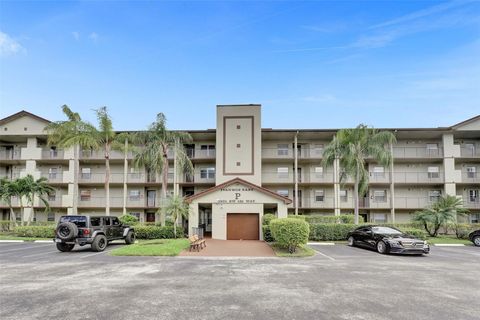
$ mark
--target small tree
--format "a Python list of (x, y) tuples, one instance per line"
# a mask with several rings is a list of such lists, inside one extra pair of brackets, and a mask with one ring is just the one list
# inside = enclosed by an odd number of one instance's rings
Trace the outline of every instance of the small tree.
[(455, 222), (458, 216), (468, 213), (468, 209), (464, 208), (462, 199), (455, 196), (448, 195), (440, 198), (437, 202), (426, 208), (420, 211), (415, 212), (413, 220), (422, 223), (429, 236), (436, 237), (440, 228), (450, 222)]
[(120, 216), (119, 219), (122, 223), (122, 224), (129, 225), (133, 225), (139, 222), (137, 217), (130, 214), (124, 214)]
[(166, 210), (167, 214), (170, 214), (173, 220), (174, 234), (175, 238), (177, 238), (176, 228), (178, 223), (178, 219), (181, 217), (188, 217), (190, 208), (188, 204), (183, 197), (176, 195), (175, 195), (168, 198), (168, 203), (166, 207)]
[(45, 212), (47, 212), (50, 208), (48, 201), (48, 196), (56, 190), (48, 184), (48, 179), (44, 177), (35, 180), (32, 175), (28, 175), (23, 178), (20, 178), (23, 187), (22, 191), (23, 195), (27, 200), (27, 204), (31, 209), (31, 213), (27, 220), (27, 226), (33, 221), (34, 213), (34, 201), (36, 197), (45, 205)]
[(15, 211), (14, 211), (12, 203), (12, 197), (20, 197), (20, 191), (19, 187), (18, 180), (13, 181), (5, 178), (0, 179), (0, 200), (5, 203), (9, 207), (10, 211), (10, 222), (12, 226), (17, 226), (16, 217)]

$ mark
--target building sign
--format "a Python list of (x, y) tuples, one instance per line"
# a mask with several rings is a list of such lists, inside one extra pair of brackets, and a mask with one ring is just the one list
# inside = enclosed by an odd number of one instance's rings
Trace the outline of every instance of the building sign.
[(251, 196), (251, 192), (254, 191), (252, 188), (244, 187), (226, 187), (228, 188), (223, 188), (219, 190), (222, 192), (222, 196), (224, 193), (226, 198), (218, 200), (218, 204), (226, 204), (231, 203), (235, 204), (242, 203), (255, 203), (255, 201)]

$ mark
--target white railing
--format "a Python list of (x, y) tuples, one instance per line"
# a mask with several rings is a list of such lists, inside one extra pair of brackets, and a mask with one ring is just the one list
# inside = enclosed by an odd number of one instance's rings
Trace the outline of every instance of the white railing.
[(480, 183), (480, 175), (476, 172), (464, 172), (466, 171), (462, 172), (462, 182), (471, 183)]
[(425, 145), (424, 147), (420, 146), (411, 146), (406, 147), (394, 146), (393, 149), (393, 157), (396, 158), (439, 158), (443, 157), (443, 148), (440, 147), (436, 149), (428, 149)]
[(42, 159), (64, 159), (64, 151), (60, 149), (52, 150), (54, 149), (43, 149), (42, 152)]
[(433, 173), (423, 172), (394, 172), (394, 179), (395, 183), (444, 183), (444, 172)]
[(461, 157), (470, 158), (480, 158), (480, 148), (468, 148), (464, 146), (461, 146), (460, 149), (461, 153)]
[[(106, 177), (105, 173), (80, 173), (79, 176), (79, 183), (105, 183), (105, 179)], [(112, 183), (123, 183), (123, 179), (124, 175), (123, 173), (111, 173), (110, 176), (109, 182)]]
[(63, 173), (60, 172), (56, 173), (48, 173), (42, 172), (41, 175), (41, 177), (47, 178), (49, 182), (53, 182), (58, 183), (63, 182)]
[(7, 150), (4, 149), (0, 150), (0, 160), (16, 160), (21, 158), (21, 149), (11, 150)]
[[(293, 148), (289, 147), (288, 149), (281, 149), (273, 147), (266, 147), (262, 149), (262, 158), (273, 159), (294, 159), (294, 152)], [(297, 151), (298, 159), (321, 159), (323, 156), (323, 149), (306, 148), (302, 148)]]

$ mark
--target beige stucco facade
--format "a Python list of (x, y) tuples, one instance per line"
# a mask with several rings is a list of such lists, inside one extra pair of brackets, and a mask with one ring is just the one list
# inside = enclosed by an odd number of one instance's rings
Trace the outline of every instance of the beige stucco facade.
[[(191, 202), (192, 210), (188, 222), (189, 227), (202, 227), (216, 239), (227, 239), (225, 223), (229, 212), (259, 214), (259, 222), (265, 213), (274, 213), (281, 217), (296, 211), (300, 214), (315, 214), (334, 215), (353, 212), (353, 183), (351, 179), (339, 181), (341, 169), (337, 163), (330, 167), (322, 167), (323, 148), (331, 141), (337, 130), (261, 129), (261, 105), (217, 105), (216, 129), (187, 131), (193, 136), (193, 142), (186, 147), (195, 169), (194, 175), (189, 176), (171, 171), (169, 175), (169, 193), (176, 186), (184, 196), (203, 194), (203, 198), (196, 198)], [(447, 194), (460, 196), (471, 213), (471, 222), (480, 220), (480, 115), (450, 127), (435, 128), (387, 129), (395, 133), (398, 142), (391, 147), (393, 155), (393, 166), (384, 168), (373, 161), (368, 161), (369, 190), (361, 200), (360, 212), (366, 220), (380, 222), (403, 222), (409, 220), (413, 212), (431, 204), (441, 195)], [(50, 122), (25, 111), (0, 120), (0, 176), (13, 179), (30, 174), (36, 178), (45, 176), (57, 191), (49, 200), (52, 210), (48, 215), (37, 198), (34, 212), (26, 210), (24, 216), (34, 214), (37, 221), (58, 219), (63, 214), (86, 214), (103, 213), (105, 205), (104, 193), (105, 162), (101, 152), (63, 150), (47, 146), (44, 128)], [(131, 167), (132, 154), (113, 152), (111, 156), (111, 215), (136, 214), (141, 221), (153, 221), (159, 205), (161, 185), (159, 176), (151, 175), (145, 170)], [(240, 197), (254, 202), (230, 203), (232, 192), (211, 189), (238, 178), (261, 189), (244, 193)], [(1, 219), (8, 219), (9, 211), (5, 204), (0, 204)], [(287, 204), (271, 193), (283, 195), (290, 200)], [(14, 209), (19, 214), (18, 199), (13, 199)], [(296, 136), (297, 150), (293, 151)], [(267, 189), (271, 194), (262, 192)]]

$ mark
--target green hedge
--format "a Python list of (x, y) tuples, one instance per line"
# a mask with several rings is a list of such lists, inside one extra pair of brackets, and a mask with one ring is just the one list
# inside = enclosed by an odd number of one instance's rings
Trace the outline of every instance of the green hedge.
[[(340, 215), (336, 216), (332, 215), (306, 215), (305, 218), (306, 221), (311, 224), (320, 223), (320, 224), (331, 223), (339, 223), (350, 224), (354, 224), (354, 215)], [(359, 219), (360, 223), (363, 223), (363, 217), (359, 216)]]
[(407, 234), (424, 240), (427, 238), (427, 234), (425, 230), (414, 228), (398, 228), (398, 227), (396, 228)]
[(122, 214), (119, 218), (119, 219), (123, 224), (128, 225), (134, 225), (138, 223), (138, 218), (135, 216), (128, 214)]
[(56, 226), (53, 225), (49, 226), (18, 226), (13, 229), (14, 234), (17, 236), (24, 237), (45, 238), (54, 238), (55, 236), (55, 227)]
[[(168, 226), (160, 227), (162, 226), (141, 225), (137, 225), (133, 228), (135, 228), (136, 238), (141, 239), (171, 239), (175, 238), (173, 226)], [(181, 227), (177, 227), (177, 238), (183, 238), (185, 230)]]
[(276, 219), (276, 216), (273, 214), (264, 214), (262, 220), (262, 225), (269, 225), (270, 221), (273, 221), (271, 220)]
[[(0, 232), (6, 232), (11, 231), (15, 228), (15, 224), (8, 220), (0, 220)], [(32, 221), (29, 226), (56, 226), (55, 222), (51, 221)], [(21, 221), (17, 221), (17, 225), (19, 226), (21, 225)]]
[(297, 247), (304, 244), (308, 243), (309, 233), (309, 226), (306, 222), (299, 219), (285, 218), (280, 219), (275, 219), (271, 221), (269, 226), (272, 234), (275, 241), (280, 247), (287, 248), (290, 253), (294, 253)]
[(287, 217), (291, 219), (295, 219), (306, 220), (305, 215), (295, 215), (289, 214)]
[(263, 233), (264, 241), (269, 242), (274, 242), (274, 239), (271, 233), (271, 230), (269, 225), (262, 225), (262, 229)]

